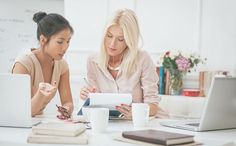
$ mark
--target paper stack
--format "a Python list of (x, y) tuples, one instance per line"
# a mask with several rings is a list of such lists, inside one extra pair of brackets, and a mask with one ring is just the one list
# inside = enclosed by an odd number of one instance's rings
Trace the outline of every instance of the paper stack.
[(72, 123), (43, 123), (36, 126), (32, 127), (32, 131), (28, 137), (27, 141), (29, 142), (27, 143), (44, 143), (63, 144), (88, 144), (88, 137), (84, 131), (86, 130), (85, 125), (80, 123), (76, 124)]

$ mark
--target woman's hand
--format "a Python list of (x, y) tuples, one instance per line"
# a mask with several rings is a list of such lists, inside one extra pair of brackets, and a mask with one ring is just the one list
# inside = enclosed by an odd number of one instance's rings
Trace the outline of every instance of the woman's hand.
[(43, 100), (45, 104), (46, 103), (47, 103), (53, 98), (53, 94), (54, 96), (57, 90), (56, 81), (52, 84), (54, 85), (47, 83), (41, 82), (39, 83), (39, 87), (37, 93), (45, 98)]
[(96, 92), (96, 88), (94, 87), (83, 87), (80, 92), (80, 98), (84, 100), (86, 100), (88, 98), (88, 94), (91, 93), (95, 93)]
[(69, 112), (69, 107), (65, 106), (60, 106), (56, 105), (58, 109), (57, 111), (61, 114), (56, 116), (58, 117), (57, 118), (61, 119), (62, 120), (69, 119), (71, 116)]
[(116, 108), (123, 116), (121, 117), (128, 119), (132, 119), (132, 107), (130, 105), (124, 104), (119, 105), (121, 106), (116, 106)]
[(38, 91), (43, 95), (48, 97), (49, 96), (53, 95), (56, 91), (57, 90), (56, 83), (55, 81), (53, 85), (52, 85), (48, 83), (40, 82), (39, 85)]

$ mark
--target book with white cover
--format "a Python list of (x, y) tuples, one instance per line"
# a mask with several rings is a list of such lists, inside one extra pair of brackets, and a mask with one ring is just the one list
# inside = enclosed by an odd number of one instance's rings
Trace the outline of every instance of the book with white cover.
[(37, 135), (32, 133), (28, 136), (27, 141), (28, 143), (32, 143), (47, 144), (88, 144), (88, 136), (85, 132), (79, 135), (74, 137), (62, 136), (45, 135)]
[(36, 135), (47, 135), (62, 136), (66, 136), (71, 137), (76, 136), (85, 131), (85, 125), (80, 123), (75, 124), (73, 123), (42, 123), (40, 124), (32, 127), (32, 133)]

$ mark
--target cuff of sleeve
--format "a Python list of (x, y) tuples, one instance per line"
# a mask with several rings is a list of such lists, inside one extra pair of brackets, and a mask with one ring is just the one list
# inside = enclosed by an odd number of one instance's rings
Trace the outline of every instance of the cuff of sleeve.
[(156, 104), (154, 103), (159, 104), (161, 100), (161, 97), (157, 96), (154, 97), (144, 98), (144, 103), (151, 103)]

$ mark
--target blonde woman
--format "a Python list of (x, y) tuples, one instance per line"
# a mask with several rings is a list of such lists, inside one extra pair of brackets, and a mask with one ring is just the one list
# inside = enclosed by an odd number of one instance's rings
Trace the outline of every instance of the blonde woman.
[[(140, 103), (144, 102), (150, 104), (150, 116), (156, 115), (157, 113), (159, 98), (157, 95), (158, 89), (157, 82), (158, 84), (158, 76), (155, 70), (155, 66), (147, 52), (139, 50), (138, 44), (140, 37), (140, 32), (138, 23), (136, 15), (133, 11), (128, 9), (120, 10), (115, 12), (113, 17), (108, 22), (105, 30), (100, 52), (100, 55), (93, 55), (88, 58), (87, 67), (87, 76), (90, 87), (85, 87), (81, 89), (80, 96), (84, 100), (88, 98), (88, 93), (91, 92), (116, 93), (132, 93), (133, 102)], [(131, 118), (132, 114), (130, 105), (122, 105), (115, 106), (117, 110), (124, 115), (125, 118)]]

